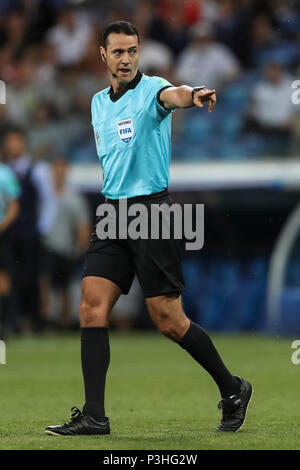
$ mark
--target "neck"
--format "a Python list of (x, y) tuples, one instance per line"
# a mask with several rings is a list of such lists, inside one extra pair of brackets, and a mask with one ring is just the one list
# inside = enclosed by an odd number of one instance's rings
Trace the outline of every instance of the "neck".
[(113, 92), (116, 93), (120, 92), (125, 89), (129, 82), (127, 83), (118, 83), (116, 79), (112, 78), (111, 80), (111, 84), (113, 89)]
[(110, 77), (110, 82), (113, 89), (113, 92), (116, 93), (123, 91), (135, 78), (138, 72), (137, 70), (136, 73), (132, 79), (128, 82), (118, 82), (117, 78), (113, 77), (112, 73), (111, 72), (109, 73)]

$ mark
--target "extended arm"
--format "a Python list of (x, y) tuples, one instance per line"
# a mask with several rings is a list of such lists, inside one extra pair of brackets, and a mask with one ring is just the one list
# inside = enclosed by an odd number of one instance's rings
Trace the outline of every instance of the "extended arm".
[(209, 101), (208, 111), (211, 112), (216, 102), (216, 91), (213, 89), (204, 88), (200, 90), (195, 92), (193, 98), (192, 97), (193, 88), (186, 85), (182, 85), (178, 87), (169, 87), (163, 90), (160, 94), (160, 99), (163, 103), (166, 109), (183, 108), (187, 108), (195, 106), (203, 108), (203, 102)]

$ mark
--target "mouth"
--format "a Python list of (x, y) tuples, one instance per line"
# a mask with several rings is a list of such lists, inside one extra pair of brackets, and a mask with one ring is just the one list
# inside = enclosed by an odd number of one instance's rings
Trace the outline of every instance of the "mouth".
[(129, 74), (130, 73), (130, 69), (128, 68), (120, 68), (119, 71), (121, 74), (125, 76)]

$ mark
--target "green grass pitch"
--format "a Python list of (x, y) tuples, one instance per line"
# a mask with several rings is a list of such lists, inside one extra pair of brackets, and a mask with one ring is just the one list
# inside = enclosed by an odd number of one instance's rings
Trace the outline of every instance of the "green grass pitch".
[(208, 374), (184, 351), (174, 343), (155, 333), (144, 333), (111, 334), (111, 361), (107, 379), (106, 410), (111, 422), (111, 432), (109, 436), (59, 437), (44, 435), (44, 429), (47, 425), (58, 424), (69, 420), (71, 406), (83, 406), (83, 388), (81, 375), (79, 335), (47, 335), (42, 338), (27, 337), (20, 339), (12, 339), (7, 342), (5, 365), (0, 365), (0, 392), (1, 408), (0, 431), (0, 449), (89, 449), (122, 450), (219, 449), (300, 449), (300, 365), (293, 365), (291, 361), (291, 339), (284, 339), (253, 335), (213, 335), (214, 342), (225, 362), (233, 373), (242, 375), (253, 383), (254, 391), (253, 398), (248, 410), (248, 417), (241, 431), (231, 434), (214, 432), (221, 414), (217, 407), (219, 396), (217, 388)]

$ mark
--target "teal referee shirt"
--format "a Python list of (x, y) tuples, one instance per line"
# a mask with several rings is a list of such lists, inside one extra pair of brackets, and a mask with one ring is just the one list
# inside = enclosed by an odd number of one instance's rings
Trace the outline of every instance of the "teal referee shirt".
[(7, 207), (10, 201), (18, 199), (21, 193), (21, 189), (18, 181), (11, 169), (6, 165), (0, 162), (0, 223), (4, 218), (7, 211)]
[(169, 168), (171, 156), (171, 122), (172, 110), (166, 110), (160, 101), (159, 96), (162, 89), (172, 86), (166, 79), (158, 77), (150, 77), (138, 71), (136, 76), (120, 93), (113, 93), (112, 87), (105, 89), (94, 95), (91, 106), (92, 120), (97, 150), (104, 176), (102, 192), (104, 196), (111, 199), (128, 198), (160, 192), (169, 186)]

